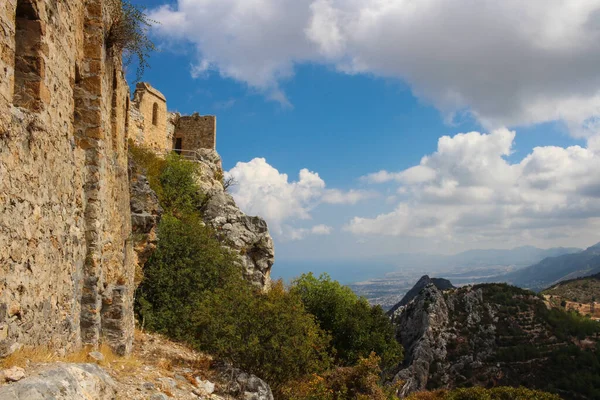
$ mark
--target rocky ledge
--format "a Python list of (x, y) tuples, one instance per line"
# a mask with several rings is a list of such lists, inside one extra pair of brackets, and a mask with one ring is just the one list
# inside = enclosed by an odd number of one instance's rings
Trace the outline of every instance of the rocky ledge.
[(216, 151), (208, 149), (201, 149), (196, 154), (196, 158), (200, 165), (200, 176), (198, 182), (206, 196), (202, 211), (204, 220), (207, 224), (214, 228), (227, 246), (235, 251), (243, 268), (246, 279), (259, 287), (265, 288), (270, 285), (270, 278), (271, 268), (274, 262), (274, 245), (266, 223), (263, 218), (245, 215), (237, 206), (233, 198), (226, 190), (223, 184), (223, 171), (220, 157)]
[[(0, 400), (108, 400), (119, 399), (142, 400), (181, 400), (185, 399), (238, 400), (274, 400), (269, 385), (258, 377), (225, 364), (213, 362), (210, 357), (168, 340), (159, 335), (136, 332), (136, 343), (133, 354), (127, 357), (118, 357), (106, 350), (70, 355), (61, 360), (47, 354), (29, 353), (13, 358), (21, 365), (0, 371)], [(66, 360), (79, 359), (84, 362), (71, 363)], [(47, 362), (48, 358), (55, 361)]]

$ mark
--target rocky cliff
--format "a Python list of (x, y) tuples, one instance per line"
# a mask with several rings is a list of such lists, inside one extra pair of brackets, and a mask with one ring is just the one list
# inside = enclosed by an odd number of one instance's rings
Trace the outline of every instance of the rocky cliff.
[(271, 268), (274, 262), (274, 245), (265, 221), (259, 217), (246, 215), (238, 208), (234, 200), (224, 187), (221, 159), (215, 150), (207, 149), (200, 149), (195, 154), (194, 159), (200, 164), (200, 174), (198, 182), (202, 191), (205, 195), (205, 199), (202, 209), (204, 221), (215, 229), (225, 245), (230, 248), (236, 253), (243, 268), (246, 279), (261, 288), (269, 288)]
[(163, 211), (157, 195), (151, 188), (144, 171), (137, 167), (133, 161), (129, 159), (129, 183), (132, 235), (132, 239), (136, 257), (136, 268), (135, 283), (139, 285), (142, 275), (142, 270), (145, 263), (155, 250), (158, 239), (157, 234), (157, 228)]
[(431, 278), (427, 275), (423, 275), (419, 280), (404, 296), (401, 300), (388, 311), (388, 314), (391, 315), (399, 308), (406, 305), (410, 302), (427, 286), (432, 284), (438, 289), (443, 291), (455, 288), (449, 280), (440, 278)]
[(531, 292), (506, 285), (486, 284), (445, 290), (441, 290), (430, 282), (407, 304), (398, 306), (391, 316), (399, 340), (405, 348), (405, 359), (393, 381), (403, 383), (398, 393), (403, 397), (415, 391), (471, 386), (524, 386), (556, 391), (567, 398), (591, 398), (584, 395), (587, 389), (573, 388), (570, 382), (575, 381), (575, 377), (567, 377), (562, 369), (567, 361), (562, 361), (563, 366), (557, 365), (556, 360), (567, 356), (576, 366), (578, 357), (596, 359), (599, 355), (594, 349), (598, 340), (596, 327), (585, 328), (587, 322), (573, 319), (561, 311), (549, 309), (542, 299)]

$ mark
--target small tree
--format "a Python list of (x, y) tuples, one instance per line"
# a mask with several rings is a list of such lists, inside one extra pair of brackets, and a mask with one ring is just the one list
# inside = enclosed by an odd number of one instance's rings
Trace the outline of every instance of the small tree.
[(277, 393), (282, 384), (309, 374), (324, 371), (330, 364), (330, 357), (327, 352), (329, 338), (316, 324), (313, 316), (307, 312), (298, 296), (285, 290), (281, 282), (276, 282), (268, 293), (263, 293), (246, 282), (226, 286), (205, 294), (191, 315), (195, 330), (190, 338), (193, 344), (200, 349), (222, 358), (229, 360), (235, 365), (259, 376), (267, 381)]
[(113, 18), (112, 24), (106, 34), (105, 44), (107, 48), (115, 51), (122, 52), (124, 56), (123, 64), (126, 66), (130, 65), (134, 57), (137, 58), (138, 63), (136, 77), (136, 81), (140, 81), (145, 70), (150, 66), (148, 61), (151, 52), (156, 51), (156, 46), (150, 39), (148, 33), (150, 27), (158, 22), (149, 18), (145, 12), (145, 9), (132, 4), (127, 0), (110, 0), (108, 4)]
[(229, 251), (225, 250), (208, 227), (203, 224), (200, 219), (188, 216), (184, 222), (168, 214), (161, 219), (158, 230), (159, 242), (156, 250), (146, 264), (144, 270), (144, 278), (137, 291), (137, 312), (145, 327), (151, 330), (160, 332), (178, 340), (187, 340), (194, 329), (190, 316), (198, 303), (204, 296), (206, 292), (225, 285), (230, 282), (242, 284), (242, 270), (236, 263), (236, 259)]
[(332, 343), (338, 358), (338, 362), (343, 365), (354, 365), (359, 359), (369, 357), (371, 352), (375, 352), (381, 359), (381, 365), (385, 373), (397, 367), (403, 357), (402, 346), (396, 341), (393, 327), (389, 319), (380, 306), (370, 306), (366, 299), (358, 297), (349, 287), (343, 285), (324, 274), (317, 278), (311, 273), (303, 275), (292, 283), (291, 292), (299, 295), (308, 311), (315, 316), (321, 328), (332, 334)]

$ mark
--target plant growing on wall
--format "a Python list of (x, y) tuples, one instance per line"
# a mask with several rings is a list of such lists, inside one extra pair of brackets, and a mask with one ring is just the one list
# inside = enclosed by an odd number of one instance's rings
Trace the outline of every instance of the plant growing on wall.
[(143, 8), (136, 6), (125, 0), (110, 0), (109, 6), (113, 20), (111, 25), (106, 34), (106, 47), (115, 51), (123, 53), (123, 63), (126, 67), (131, 64), (134, 58), (137, 58), (137, 66), (136, 81), (140, 81), (146, 68), (151, 67), (148, 62), (151, 52), (155, 51), (156, 47), (148, 35), (150, 26), (159, 22), (150, 19)]

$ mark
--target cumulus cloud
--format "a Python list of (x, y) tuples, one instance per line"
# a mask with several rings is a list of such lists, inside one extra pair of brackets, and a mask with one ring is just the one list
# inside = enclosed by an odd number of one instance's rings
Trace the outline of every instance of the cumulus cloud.
[(352, 189), (348, 191), (344, 191), (337, 189), (329, 189), (323, 193), (322, 200), (323, 203), (332, 204), (352, 204), (352, 205), (364, 200), (371, 199), (379, 195), (375, 192), (371, 191), (359, 190)]
[(263, 158), (256, 158), (248, 162), (238, 162), (226, 175), (235, 179), (237, 184), (230, 189), (237, 204), (244, 212), (265, 218), (273, 232), (281, 237), (295, 240), (303, 238), (310, 234), (319, 235), (326, 235), (332, 233), (332, 228), (322, 224), (316, 225), (311, 228), (297, 228), (293, 224), (300, 220), (311, 220), (311, 210), (321, 203), (336, 204), (354, 204), (360, 201), (373, 197), (373, 193), (359, 190), (344, 191), (337, 189), (326, 189), (325, 183), (317, 173), (304, 169), (300, 170), (297, 181), (290, 181), (287, 174), (281, 173)]
[[(400, 183), (398, 194), (400, 200), (393, 211), (370, 218), (355, 217), (343, 228), (358, 235), (376, 235), (433, 237), (451, 240), (511, 240), (578, 235), (587, 228), (592, 231), (600, 226), (600, 153), (589, 147), (573, 146), (565, 148), (552, 146), (538, 147), (517, 163), (510, 163), (506, 157), (511, 154), (515, 132), (500, 128), (488, 134), (473, 132), (439, 138), (437, 152), (423, 157), (419, 165), (400, 172), (381, 172), (369, 175), (365, 178), (373, 183), (395, 180)], [(425, 174), (416, 173), (419, 179), (402, 179), (410, 171), (429, 171)]]
[(450, 119), (454, 113), (467, 110), (486, 126), (492, 128), (559, 120), (568, 124), (573, 134), (588, 137), (600, 130), (600, 37), (600, 0), (559, 0), (527, 1), (519, 0), (460, 2), (445, 0), (179, 0), (172, 6), (163, 6), (151, 11), (151, 17), (161, 22), (155, 30), (163, 38), (190, 41), (198, 51), (193, 73), (215, 70), (225, 77), (232, 78), (264, 91), (269, 97), (290, 105), (279, 86), (280, 82), (293, 76), (295, 64), (307, 62), (331, 65), (345, 73), (366, 73), (402, 79), (411, 86), (415, 95), (435, 105)]
[(333, 232), (333, 228), (327, 225), (321, 224), (320, 225), (316, 225), (311, 228), (296, 228), (289, 226), (285, 226), (284, 231), (283, 238), (290, 240), (301, 240), (310, 235), (318, 235), (320, 236), (329, 235)]

